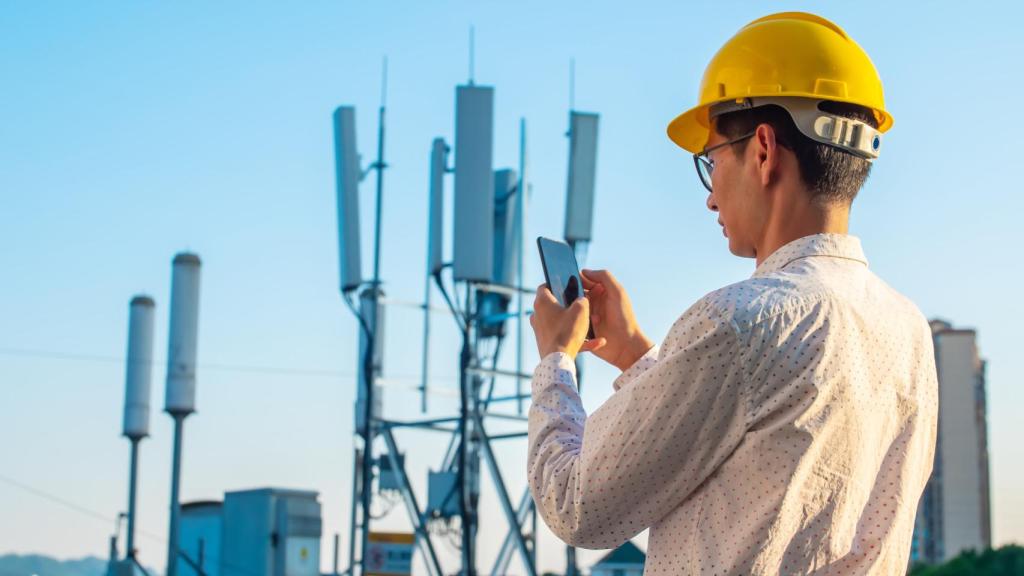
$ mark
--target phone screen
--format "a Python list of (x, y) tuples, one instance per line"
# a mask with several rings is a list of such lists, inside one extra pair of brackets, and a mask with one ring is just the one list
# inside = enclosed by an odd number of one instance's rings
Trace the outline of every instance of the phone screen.
[[(563, 242), (543, 237), (538, 237), (537, 242), (548, 287), (561, 305), (566, 307), (583, 294), (583, 287), (574, 253), (571, 247)], [(587, 338), (593, 338), (592, 327)]]
[(582, 294), (582, 285), (573, 251), (567, 243), (540, 237), (538, 243), (547, 283), (549, 288), (562, 306), (566, 307)]

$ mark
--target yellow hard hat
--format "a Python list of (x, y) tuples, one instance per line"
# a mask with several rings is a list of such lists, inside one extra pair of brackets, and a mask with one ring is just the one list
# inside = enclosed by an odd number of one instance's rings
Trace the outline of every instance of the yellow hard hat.
[[(744, 107), (798, 100), (814, 102), (823, 100), (856, 104), (872, 110), (878, 123), (878, 132), (885, 132), (893, 125), (893, 117), (885, 110), (882, 84), (878, 73), (866, 52), (835, 23), (816, 15), (798, 12), (786, 12), (763, 17), (745, 26), (718, 51), (707, 66), (700, 87), (700, 98), (697, 106), (683, 113), (670, 122), (667, 129), (669, 138), (679, 146), (693, 153), (699, 153), (707, 143), (710, 133), (709, 108), (718, 103), (746, 103)], [(842, 141), (836, 145), (870, 156), (877, 156), (880, 137), (865, 125), (865, 131), (871, 133), (863, 145), (857, 143), (848, 147)], [(830, 116), (824, 131), (820, 131), (814, 139), (839, 141), (839, 128), (832, 128), (830, 123), (842, 121)], [(798, 127), (806, 133), (798, 119)]]

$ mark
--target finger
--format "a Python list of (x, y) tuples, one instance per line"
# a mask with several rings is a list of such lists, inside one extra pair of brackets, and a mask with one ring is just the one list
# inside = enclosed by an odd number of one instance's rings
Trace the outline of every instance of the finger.
[(594, 280), (587, 276), (586, 272), (582, 269), (580, 272), (580, 277), (583, 283), (585, 289), (591, 289), (599, 284)]
[(596, 326), (600, 323), (602, 319), (600, 315), (592, 312), (591, 317), (591, 323), (595, 326)]
[(581, 352), (593, 352), (598, 350), (602, 348), (607, 344), (607, 340), (602, 337), (600, 338), (596, 338), (584, 341), (580, 349)]
[(588, 269), (580, 272), (581, 274), (585, 273), (589, 278), (591, 280), (597, 283), (602, 284), (607, 288), (618, 288), (619, 286), (618, 282), (611, 272), (607, 270), (592, 270)]

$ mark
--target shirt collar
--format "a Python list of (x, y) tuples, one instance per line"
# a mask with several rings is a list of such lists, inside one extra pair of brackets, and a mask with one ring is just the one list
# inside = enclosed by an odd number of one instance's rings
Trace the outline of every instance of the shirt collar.
[(767, 257), (755, 270), (752, 277), (761, 277), (781, 269), (795, 260), (812, 256), (828, 256), (849, 259), (859, 262), (867, 266), (868, 262), (864, 254), (859, 238), (850, 235), (831, 233), (820, 233), (799, 238), (788, 243), (779, 248)]

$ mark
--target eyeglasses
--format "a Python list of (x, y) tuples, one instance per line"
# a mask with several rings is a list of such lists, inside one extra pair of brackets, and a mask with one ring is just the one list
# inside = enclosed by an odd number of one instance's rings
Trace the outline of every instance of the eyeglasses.
[(714, 170), (715, 164), (714, 160), (710, 158), (710, 153), (713, 151), (728, 145), (734, 144), (748, 138), (752, 137), (756, 132), (752, 131), (744, 135), (713, 146), (693, 155), (696, 168), (700, 179), (705, 188), (710, 192), (712, 191), (712, 175)]

